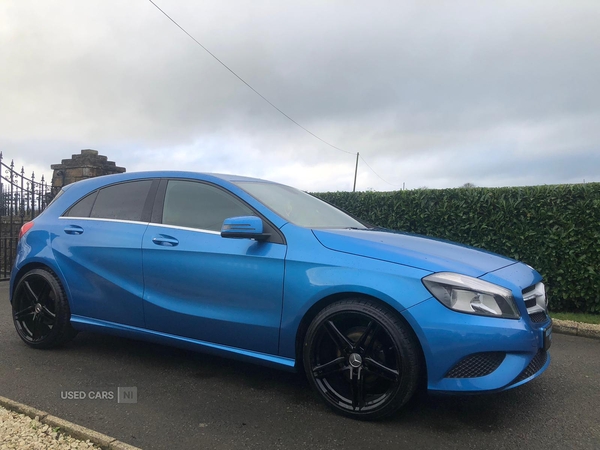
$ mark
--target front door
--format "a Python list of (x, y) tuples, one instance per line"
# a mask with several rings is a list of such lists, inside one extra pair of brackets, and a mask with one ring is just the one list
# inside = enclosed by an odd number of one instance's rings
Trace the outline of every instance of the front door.
[(151, 223), (144, 236), (142, 245), (145, 289), (144, 296), (145, 325), (152, 330), (208, 342), (277, 355), (283, 293), (284, 260), (286, 249), (284, 244), (243, 239), (221, 238), (220, 229), (225, 218), (256, 214), (249, 206), (231, 193), (211, 184), (188, 180), (169, 180), (166, 189), (160, 223)]

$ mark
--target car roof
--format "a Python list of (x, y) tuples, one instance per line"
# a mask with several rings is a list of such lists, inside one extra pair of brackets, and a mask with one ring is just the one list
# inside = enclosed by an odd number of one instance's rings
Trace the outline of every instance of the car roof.
[(63, 188), (66, 190), (73, 188), (76, 190), (92, 190), (107, 185), (124, 181), (128, 181), (149, 178), (182, 178), (195, 179), (218, 183), (222, 181), (230, 183), (241, 182), (257, 182), (279, 184), (274, 182), (266, 180), (250, 177), (230, 174), (184, 171), (142, 171), (138, 172), (129, 172), (117, 174), (105, 175), (82, 180), (68, 185)]
[[(251, 201), (251, 196), (238, 186), (233, 183), (238, 182), (258, 182), (278, 185), (278, 183), (251, 177), (225, 174), (184, 171), (141, 171), (99, 176), (83, 180), (62, 187), (63, 194), (44, 211), (49, 212), (57, 208), (59, 216), (68, 207), (88, 193), (107, 186), (118, 183), (138, 180), (163, 178), (196, 180), (210, 183), (224, 187), (247, 201)], [(270, 219), (278, 227), (285, 223), (279, 216), (275, 217), (274, 213), (259, 202), (253, 205), (260, 212)]]

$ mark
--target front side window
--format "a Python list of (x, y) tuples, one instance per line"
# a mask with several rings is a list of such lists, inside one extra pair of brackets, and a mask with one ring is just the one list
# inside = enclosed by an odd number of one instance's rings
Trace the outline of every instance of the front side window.
[(167, 186), (164, 202), (162, 224), (214, 231), (220, 231), (225, 218), (255, 215), (251, 208), (232, 195), (214, 186), (198, 182), (178, 180), (170, 180)]

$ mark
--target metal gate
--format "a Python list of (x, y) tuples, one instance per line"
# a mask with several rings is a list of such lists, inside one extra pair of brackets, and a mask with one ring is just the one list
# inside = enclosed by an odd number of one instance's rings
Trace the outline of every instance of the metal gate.
[(23, 167), (19, 173), (14, 168), (14, 160), (7, 166), (3, 161), (3, 155), (0, 151), (0, 281), (9, 279), (11, 269), (15, 259), (19, 231), (23, 224), (37, 216), (46, 206), (53, 194), (42, 176), (40, 182), (36, 182), (34, 172), (30, 178), (25, 177), (25, 171)]

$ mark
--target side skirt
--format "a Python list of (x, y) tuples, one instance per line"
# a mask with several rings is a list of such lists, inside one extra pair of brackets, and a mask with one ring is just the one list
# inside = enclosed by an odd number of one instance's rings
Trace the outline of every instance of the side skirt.
[(257, 352), (179, 336), (132, 326), (75, 315), (71, 315), (72, 326), (79, 331), (91, 331), (140, 340), (192, 350), (243, 361), (293, 372), (295, 372), (295, 360), (274, 355)]

